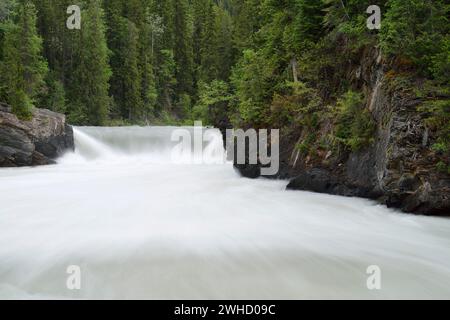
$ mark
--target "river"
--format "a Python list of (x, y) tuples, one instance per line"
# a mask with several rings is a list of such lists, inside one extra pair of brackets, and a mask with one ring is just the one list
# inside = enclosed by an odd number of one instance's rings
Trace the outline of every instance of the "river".
[[(315, 299), (450, 298), (450, 219), (405, 215), (367, 200), (285, 190), (287, 182), (262, 179), (252, 180), (241, 178), (231, 164), (190, 164), (181, 152), (178, 161), (174, 161), (173, 144), (170, 140), (173, 127), (75, 128), (76, 153), (65, 154), (54, 166), (0, 170), (0, 298), (39, 299), (132, 299)], [(216, 159), (223, 157), (221, 134), (217, 131), (203, 149), (205, 157)], [(67, 284), (69, 266), (78, 266), (80, 289), (70, 290)], [(380, 289), (369, 290), (367, 284), (369, 266), (376, 266)]]

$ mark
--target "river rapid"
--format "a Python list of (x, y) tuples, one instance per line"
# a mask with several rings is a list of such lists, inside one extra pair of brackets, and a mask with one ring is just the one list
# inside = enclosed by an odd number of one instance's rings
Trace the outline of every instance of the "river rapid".
[[(450, 219), (402, 214), (367, 200), (285, 190), (288, 181), (251, 180), (240, 177), (231, 164), (191, 164), (181, 152), (178, 158), (171, 139), (172, 127), (84, 128), (75, 128), (76, 152), (64, 155), (54, 166), (0, 170), (0, 298), (39, 299), (67, 299), (311, 299), (450, 298)], [(215, 131), (203, 148), (203, 156), (213, 160), (223, 158), (223, 142), (219, 131)], [(67, 287), (69, 266), (79, 266), (81, 289), (72, 291)], [(369, 290), (367, 283), (369, 265), (380, 269), (380, 290)]]

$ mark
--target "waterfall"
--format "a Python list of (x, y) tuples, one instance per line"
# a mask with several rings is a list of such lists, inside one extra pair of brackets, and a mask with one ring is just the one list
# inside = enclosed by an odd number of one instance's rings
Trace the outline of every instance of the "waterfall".
[[(189, 127), (134, 127), (74, 127), (74, 134), (76, 154), (87, 160), (104, 160), (138, 158), (146, 159), (163, 162), (186, 163), (191, 163), (195, 157), (202, 157), (202, 163), (223, 163), (225, 158), (225, 153), (222, 134), (218, 129), (199, 128)], [(181, 130), (185, 131), (185, 134), (189, 134), (190, 139), (189, 148), (183, 147), (182, 141), (173, 135), (175, 131)], [(202, 136), (200, 150), (196, 150), (194, 146), (194, 130), (200, 130)]]

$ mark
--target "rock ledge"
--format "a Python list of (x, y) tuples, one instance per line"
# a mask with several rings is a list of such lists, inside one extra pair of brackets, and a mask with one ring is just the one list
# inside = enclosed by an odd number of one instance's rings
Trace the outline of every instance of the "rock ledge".
[(67, 151), (74, 149), (73, 131), (72, 127), (66, 124), (64, 115), (43, 109), (34, 109), (32, 120), (28, 121), (24, 121), (20, 120), (11, 112), (11, 108), (5, 104), (0, 103), (0, 167), (9, 167), (32, 166), (54, 164), (56, 159)]

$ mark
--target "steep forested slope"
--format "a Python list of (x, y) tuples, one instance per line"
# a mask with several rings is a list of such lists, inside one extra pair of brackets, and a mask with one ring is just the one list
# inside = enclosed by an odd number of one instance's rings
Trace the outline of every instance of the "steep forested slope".
[[(262, 1), (257, 4), (258, 19), (254, 19), (250, 29), (256, 30), (245, 38), (251, 40), (243, 45), (243, 53), (232, 73), (231, 79), (234, 103), (230, 104), (234, 126), (281, 128), (281, 177), (293, 179), (290, 188), (345, 195), (369, 197), (410, 212), (448, 214), (450, 205), (449, 156), (450, 103), (449, 99), (450, 61), (448, 15), (449, 5), (442, 1), (381, 1), (382, 21), (380, 30), (370, 30), (367, 26), (367, 3), (363, 1)], [(241, 170), (245, 175), (258, 176), (258, 167), (244, 166)], [(245, 1), (251, 8), (256, 5), (250, 1)]]

